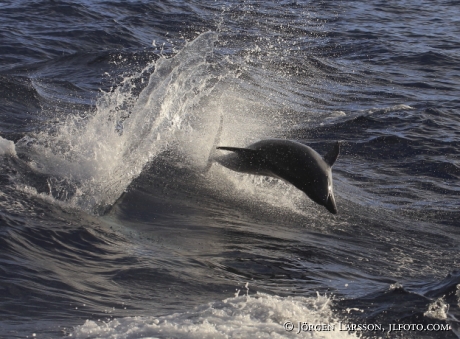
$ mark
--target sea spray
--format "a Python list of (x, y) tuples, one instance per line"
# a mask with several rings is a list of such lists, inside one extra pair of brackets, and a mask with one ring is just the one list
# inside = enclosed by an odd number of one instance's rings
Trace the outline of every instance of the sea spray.
[[(97, 102), (95, 112), (83, 118), (76, 116), (67, 117), (52, 134), (46, 131), (29, 135), (18, 141), (16, 146), (21, 153), (26, 155), (30, 167), (35, 171), (49, 176), (48, 185), (53, 186), (56, 182), (60, 183), (58, 199), (63, 199), (72, 206), (96, 213), (103, 211), (117, 200), (130, 184), (142, 171), (149, 162), (171, 146), (180, 142), (180, 136), (189, 133), (197, 127), (192, 124), (202, 124), (197, 107), (203, 99), (210, 95), (220, 76), (212, 72), (212, 65), (207, 59), (213, 50), (213, 45), (217, 38), (217, 34), (208, 32), (203, 34), (193, 41), (188, 43), (181, 52), (169, 59), (161, 58), (155, 63), (148, 65), (143, 71), (155, 67), (148, 84), (136, 98), (133, 93), (135, 80), (143, 75), (142, 71), (123, 80), (120, 86), (102, 95)], [(50, 187), (49, 192), (55, 191), (55, 187)]]

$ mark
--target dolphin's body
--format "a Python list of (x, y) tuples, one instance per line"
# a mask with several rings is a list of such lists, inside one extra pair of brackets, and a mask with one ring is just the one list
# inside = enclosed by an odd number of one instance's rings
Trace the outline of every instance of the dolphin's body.
[(221, 165), (238, 172), (274, 177), (286, 181), (305, 193), (310, 198), (315, 202), (326, 207), (327, 210), (334, 214), (338, 213), (333, 193), (333, 186), (331, 168), (338, 156), (340, 147), (337, 141), (331, 150), (323, 157), (311, 148), (301, 143), (289, 140), (271, 139), (260, 141), (250, 145), (246, 148), (226, 147), (217, 147), (217, 149), (235, 152), (232, 154), (222, 157), (216, 159)]

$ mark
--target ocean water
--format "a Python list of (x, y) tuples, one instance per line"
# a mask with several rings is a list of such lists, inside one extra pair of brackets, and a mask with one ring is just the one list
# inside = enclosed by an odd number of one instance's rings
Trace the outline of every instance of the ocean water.
[[(0, 338), (460, 338), (460, 1), (205, 1), (42, 1), (1, 1), (0, 7)], [(216, 145), (242, 147), (270, 137), (301, 141), (324, 155), (337, 139), (341, 142), (341, 153), (332, 170), (338, 214), (334, 216), (292, 186), (275, 179), (233, 172), (214, 162)]]

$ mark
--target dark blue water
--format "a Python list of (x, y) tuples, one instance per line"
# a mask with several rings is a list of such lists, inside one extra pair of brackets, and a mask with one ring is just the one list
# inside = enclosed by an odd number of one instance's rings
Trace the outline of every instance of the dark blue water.
[[(254, 338), (458, 338), (460, 334), (460, 1), (372, 1), (341, 2), (175, 1), (2, 1), (0, 12), (0, 338)], [(233, 172), (212, 161), (217, 139), (220, 145), (242, 147), (267, 137), (299, 140), (323, 154), (339, 139), (342, 153), (333, 167), (334, 187), (339, 214), (332, 215), (295, 188), (278, 180)], [(298, 322), (329, 324), (334, 331), (298, 332)], [(350, 332), (352, 324), (375, 324), (383, 327)], [(284, 330), (287, 320), (296, 325), (292, 332)]]

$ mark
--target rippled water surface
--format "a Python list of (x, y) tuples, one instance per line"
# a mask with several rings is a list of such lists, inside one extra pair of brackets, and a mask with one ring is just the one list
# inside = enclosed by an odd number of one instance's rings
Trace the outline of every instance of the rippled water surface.
[[(254, 338), (460, 338), (460, 157), (460, 1), (377, 1), (325, 2), (310, 1), (153, 1), (56, 1), (3, 1), (0, 5), (0, 332), (0, 338)], [(338, 212), (335, 216), (290, 185), (277, 179), (234, 172), (213, 161), (221, 153), (214, 146), (242, 147), (267, 138), (293, 139), (308, 145), (323, 155), (339, 140), (342, 151), (332, 170)], [(302, 331), (297, 322), (329, 324), (332, 331)], [(360, 331), (351, 330), (352, 324), (381, 325)], [(403, 330), (413, 323), (425, 330)], [(285, 323), (292, 322), (294, 329), (287, 332)]]

